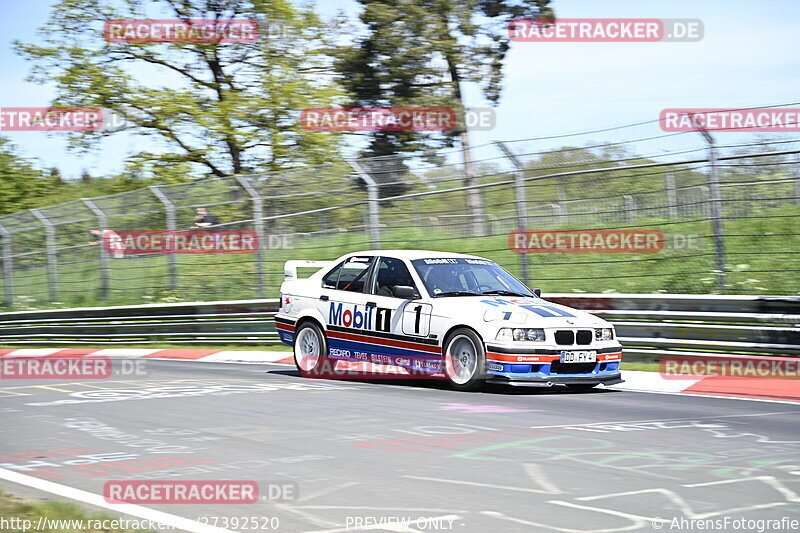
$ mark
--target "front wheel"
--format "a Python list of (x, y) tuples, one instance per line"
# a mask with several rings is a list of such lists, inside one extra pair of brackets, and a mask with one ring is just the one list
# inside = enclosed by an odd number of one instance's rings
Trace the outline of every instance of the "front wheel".
[(323, 374), (323, 370), (328, 361), (327, 355), (328, 351), (327, 340), (320, 327), (313, 322), (306, 322), (301, 325), (297, 331), (294, 346), (294, 361), (301, 375), (305, 377), (319, 377)]
[(472, 391), (480, 389), (484, 383), (485, 379), (486, 358), (482, 340), (473, 330), (461, 328), (454, 331), (449, 337), (444, 347), (445, 377), (453, 388), (464, 391)]

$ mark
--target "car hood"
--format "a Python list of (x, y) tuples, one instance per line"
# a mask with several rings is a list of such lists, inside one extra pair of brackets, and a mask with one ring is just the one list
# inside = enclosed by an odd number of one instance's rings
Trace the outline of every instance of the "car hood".
[(454, 317), (462, 317), (467, 313), (473, 316), (479, 315), (484, 322), (498, 322), (512, 327), (565, 328), (588, 327), (612, 327), (608, 322), (592, 314), (538, 298), (487, 296), (442, 297), (434, 300), (434, 313)]

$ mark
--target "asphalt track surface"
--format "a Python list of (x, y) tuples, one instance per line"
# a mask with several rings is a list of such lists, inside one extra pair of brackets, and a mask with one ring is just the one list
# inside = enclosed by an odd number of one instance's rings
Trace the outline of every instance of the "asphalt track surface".
[[(729, 520), (799, 520), (800, 512), (800, 405), (719, 398), (601, 390), (578, 393), (553, 390), (493, 388), (479, 393), (451, 392), (441, 382), (312, 380), (299, 377), (290, 367), (270, 364), (247, 365), (147, 360), (146, 376), (65, 382), (51, 380), (0, 382), (0, 468), (99, 494), (108, 480), (254, 480), (263, 491), (259, 503), (202, 505), (148, 504), (149, 508), (196, 520), (207, 521), (239, 531), (370, 531), (543, 532), (701, 531), (682, 519)], [(231, 527), (233, 517), (258, 517), (259, 527)], [(265, 494), (271, 487), (294, 487), (279, 498)], [(18, 493), (33, 490), (2, 482), (0, 488)]]

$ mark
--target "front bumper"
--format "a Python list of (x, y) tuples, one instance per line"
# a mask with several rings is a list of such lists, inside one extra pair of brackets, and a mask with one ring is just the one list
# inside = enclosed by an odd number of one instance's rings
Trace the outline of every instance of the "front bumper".
[[(617, 342), (600, 345), (576, 346), (564, 347), (552, 345), (535, 348), (531, 347), (519, 348), (512, 345), (501, 346), (491, 344), (487, 346), (487, 382), (492, 383), (545, 387), (556, 385), (583, 384), (603, 384), (610, 385), (623, 382), (620, 372), (620, 366), (622, 358), (622, 346)], [(595, 362), (560, 363), (562, 351), (587, 350), (595, 351), (597, 355)]]
[(516, 386), (539, 387), (550, 387), (554, 385), (602, 384), (607, 385), (612, 385), (625, 382), (621, 377), (621, 373), (617, 372), (608, 374), (598, 375), (587, 374), (583, 375), (552, 375), (544, 377), (519, 377), (511, 375), (497, 375), (489, 374), (486, 383)]

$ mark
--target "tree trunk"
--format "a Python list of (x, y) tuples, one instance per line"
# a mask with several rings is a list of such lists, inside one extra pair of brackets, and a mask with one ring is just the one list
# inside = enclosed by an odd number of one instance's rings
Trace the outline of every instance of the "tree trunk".
[[(450, 75), (453, 82), (455, 99), (459, 108), (459, 127), (461, 131), (459, 137), (462, 150), (463, 162), (465, 175), (464, 182), (464, 187), (471, 187), (477, 184), (475, 179), (469, 134), (465, 119), (466, 112), (461, 91), (460, 78), (455, 62), (449, 57), (447, 58)], [(471, 220), (470, 219), (471, 236), (484, 236), (488, 235), (487, 226), (487, 220), (485, 215), (482, 194), (480, 189), (466, 189), (466, 201)]]

